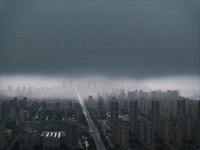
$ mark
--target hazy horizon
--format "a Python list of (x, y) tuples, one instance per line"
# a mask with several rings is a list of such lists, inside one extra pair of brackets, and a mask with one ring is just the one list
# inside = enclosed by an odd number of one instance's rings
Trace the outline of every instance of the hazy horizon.
[[(56, 91), (57, 97), (68, 96), (73, 96), (75, 90), (78, 90), (81, 96), (86, 97), (89, 95), (96, 97), (98, 92), (104, 92), (111, 93), (113, 89), (123, 89), (127, 92), (136, 90), (142, 90), (148, 92), (156, 90), (160, 90), (164, 91), (169, 90), (179, 90), (181, 96), (183, 96), (191, 98), (196, 97), (200, 97), (200, 89), (199, 80), (198, 76), (185, 76), (179, 77), (181, 76), (175, 76), (159, 78), (134, 79), (132, 78), (119, 78), (115, 77), (111, 78), (104, 76), (93, 75), (91, 76), (89, 75), (81, 77), (54, 76), (34, 75), (14, 75), (16, 76), (8, 75), (0, 76), (0, 90), (4, 91), (4, 92), (8, 91), (8, 87), (12, 87), (14, 92), (18, 87), (22, 90), (25, 87), (27, 91), (30, 86), (35, 90), (36, 89), (53, 88), (57, 88), (58, 91)], [(67, 85), (63, 92), (63, 82)], [(21, 95), (17, 94), (13, 97)], [(39, 94), (38, 97), (42, 97)]]

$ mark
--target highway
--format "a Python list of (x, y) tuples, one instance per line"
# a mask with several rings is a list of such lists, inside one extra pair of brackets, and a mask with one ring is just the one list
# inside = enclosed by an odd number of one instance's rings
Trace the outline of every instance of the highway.
[(76, 91), (77, 97), (81, 106), (82, 106), (84, 115), (85, 115), (86, 120), (88, 123), (89, 128), (89, 132), (91, 136), (91, 138), (92, 136), (94, 140), (96, 145), (97, 150), (107, 150), (106, 147), (105, 147), (103, 142), (100, 136), (100, 134), (93, 121), (91, 118), (91, 117), (88, 111), (85, 106), (85, 105), (82, 100), (80, 95), (79, 94), (77, 90)]

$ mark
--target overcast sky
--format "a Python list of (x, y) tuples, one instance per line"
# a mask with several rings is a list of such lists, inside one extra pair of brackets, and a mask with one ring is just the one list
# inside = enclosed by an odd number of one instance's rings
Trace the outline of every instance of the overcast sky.
[(71, 75), (79, 76), (87, 74), (93, 74), (109, 76), (142, 77), (169, 76), (190, 75), (199, 76), (200, 60), (199, 32), (200, 24), (200, 0), (0, 0), (0, 74), (18, 74)]

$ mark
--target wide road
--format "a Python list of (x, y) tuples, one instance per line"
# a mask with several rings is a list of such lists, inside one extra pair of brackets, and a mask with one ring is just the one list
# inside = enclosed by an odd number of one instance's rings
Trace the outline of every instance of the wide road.
[(80, 95), (79, 94), (77, 90), (76, 91), (77, 97), (81, 106), (82, 106), (83, 110), (83, 112), (88, 123), (89, 128), (89, 132), (91, 136), (91, 138), (92, 136), (94, 140), (96, 145), (97, 150), (107, 150), (106, 147), (105, 147), (103, 142), (100, 136), (100, 134), (93, 121), (90, 116), (88, 111), (85, 106), (85, 105), (82, 100)]

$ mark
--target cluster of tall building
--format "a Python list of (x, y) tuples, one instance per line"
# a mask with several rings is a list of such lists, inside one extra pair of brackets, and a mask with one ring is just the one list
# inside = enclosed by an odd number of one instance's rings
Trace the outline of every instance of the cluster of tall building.
[[(43, 101), (42, 103), (41, 110), (39, 112), (39, 119), (42, 120), (47, 120), (51, 118), (52, 118), (52, 121), (66, 120), (71, 117), (76, 117), (76, 119), (79, 119), (81, 114), (81, 108), (79, 103), (77, 102), (68, 101), (68, 102), (64, 100), (60, 101), (56, 101), (52, 103), (52, 101), (48, 100), (50, 101)], [(51, 111), (50, 115), (49, 112), (49, 111)]]
[[(126, 134), (134, 139), (142, 143), (144, 149), (155, 149), (159, 147), (169, 150), (179, 149), (183, 149), (200, 148), (200, 101), (192, 100), (179, 96), (178, 91), (172, 91), (168, 90), (167, 92), (157, 91), (152, 91), (150, 95), (146, 97), (144, 96), (148, 94), (141, 91), (139, 92), (128, 92), (127, 97), (123, 94), (123, 93), (119, 95), (117, 99), (112, 97), (111, 102), (111, 135), (116, 144), (118, 144), (124, 149), (130, 147), (134, 143), (130, 143), (129, 139), (125, 142), (126, 146), (121, 145), (120, 137)], [(122, 121), (121, 123), (119, 120), (119, 112), (124, 110), (123, 109), (127, 109), (130, 118), (130, 122), (128, 124)], [(126, 105), (127, 101), (128, 101), (129, 108), (125, 107), (120, 108), (120, 105)], [(127, 131), (120, 132), (121, 127), (127, 127)], [(135, 100), (131, 100), (131, 98), (135, 98)], [(128, 130), (130, 130), (130, 136), (128, 131)], [(127, 99), (122, 99), (124, 98), (129, 98)]]
[(19, 99), (16, 97), (15, 96), (12, 100), (6, 101), (1, 101), (0, 104), (0, 149), (4, 147), (6, 143), (9, 144), (6, 141), (11, 138), (13, 138), (9, 136), (12, 134), (12, 130), (18, 128), (28, 120), (29, 120), (31, 116), (36, 108), (35, 102), (34, 104), (28, 105), (27, 98), (25, 97), (21, 99)]
[(20, 84), (16, 86), (18, 87), (12, 86), (8, 86), (8, 88), (4, 87), (5, 88), (0, 88), (0, 90), (1, 96), (8, 97), (8, 96), (11, 97), (18, 96), (27, 97), (31, 99), (33, 98), (33, 99), (37, 98), (42, 99), (48, 97), (48, 99), (67, 98), (69, 99), (76, 96), (76, 94), (74, 90), (75, 89), (71, 87), (71, 82), (70, 85), (67, 85), (65, 81), (63, 84), (64, 85), (52, 86), (47, 86), (41, 85), (41, 87), (37, 86), (38, 87), (30, 86), (27, 84)]
[[(119, 118), (119, 106), (118, 102), (112, 102), (111, 105), (111, 136), (112, 136), (115, 143), (115, 144), (120, 145), (118, 146), (122, 149), (126, 149), (129, 148), (129, 127), (127, 123), (126, 125), (126, 122)], [(114, 97), (113, 100), (114, 101), (115, 101)]]
[[(98, 96), (98, 99), (95, 99), (90, 95), (87, 102), (87, 109), (96, 115), (92, 115), (100, 119), (107, 116), (108, 120), (105, 125), (107, 130), (102, 133), (108, 132), (106, 134), (110, 132), (111, 138), (110, 144), (111, 143), (123, 150), (130, 149), (139, 146), (145, 150), (162, 149), (166, 150), (191, 149), (195, 149), (200, 148), (200, 101), (190, 99), (179, 96), (179, 91), (174, 90), (145, 92), (141, 90), (129, 91), (126, 94), (125, 90), (120, 90), (117, 92), (113, 91), (110, 95), (106, 95)], [(79, 120), (81, 116), (81, 105), (76, 101), (59, 99), (39, 101), (41, 103), (27, 101), (26, 97), (20, 99), (16, 97), (11, 100), (3, 102), (0, 106), (0, 149), (4, 147), (6, 139), (5, 133), (7, 129), (13, 130), (17, 128), (23, 129), (23, 125), (30, 127), (35, 124), (47, 121), (52, 122), (65, 122), (66, 128), (62, 131), (47, 131), (43, 132), (27, 131), (19, 137), (19, 147), (22, 149), (39, 149), (42, 142), (42, 149), (60, 149), (64, 143), (68, 148), (73, 149), (79, 148)]]
[(0, 119), (4, 121), (5, 122), (6, 120), (10, 120), (12, 122), (12, 126), (17, 127), (19, 126), (27, 120), (33, 112), (34, 108), (34, 105), (29, 105), (28, 107), (27, 103), (27, 99), (25, 96), (22, 100), (18, 100), (18, 98), (16, 97), (12, 100), (10, 100), (8, 104), (6, 104), (4, 109), (1, 109), (0, 107), (1, 116), (0, 114)]
[[(10, 98), (0, 101), (0, 149), (11, 146), (13, 146), (16, 141), (19, 140), (19, 145), (16, 149), (25, 149), (29, 150), (40, 149), (60, 149), (61, 145), (65, 145), (71, 149), (79, 148), (79, 123), (78, 121), (82, 113), (80, 104), (75, 100), (68, 99), (64, 100), (56, 99), (58, 100), (45, 100), (39, 102), (30, 100), (27, 101), (27, 97), (21, 98), (16, 97), (9, 101)], [(50, 133), (44, 135), (43, 131)], [(54, 128), (59, 129), (56, 132)], [(50, 131), (47, 130), (50, 129)]]

